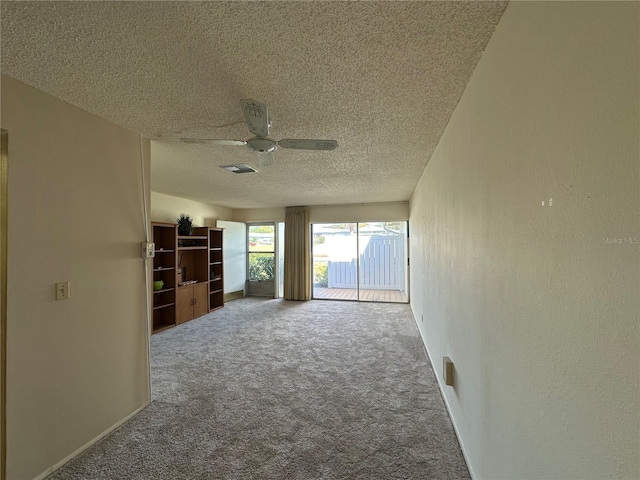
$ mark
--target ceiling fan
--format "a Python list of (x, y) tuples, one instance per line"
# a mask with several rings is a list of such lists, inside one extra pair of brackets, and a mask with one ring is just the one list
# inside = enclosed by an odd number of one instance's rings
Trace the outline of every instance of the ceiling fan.
[(181, 138), (181, 142), (198, 144), (202, 143), (232, 146), (245, 146), (260, 155), (260, 165), (264, 167), (274, 165), (273, 153), (278, 147), (290, 149), (317, 150), (332, 150), (338, 147), (337, 140), (299, 139), (284, 139), (277, 141), (269, 137), (270, 122), (266, 105), (251, 99), (242, 99), (240, 102), (246, 124), (254, 136), (246, 141), (240, 140), (207, 139), (197, 138)]

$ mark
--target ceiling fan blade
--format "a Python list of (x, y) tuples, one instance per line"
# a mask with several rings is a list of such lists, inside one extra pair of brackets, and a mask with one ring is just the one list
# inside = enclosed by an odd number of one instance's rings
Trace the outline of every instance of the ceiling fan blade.
[(243, 99), (240, 101), (244, 117), (250, 131), (255, 135), (261, 137), (267, 137), (269, 134), (269, 130), (270, 124), (268, 116), (268, 110), (266, 105), (251, 99)]
[(338, 142), (335, 140), (327, 140), (305, 139), (283, 139), (278, 142), (278, 145), (283, 148), (294, 149), (317, 150), (332, 150), (338, 147)]
[(240, 146), (248, 144), (246, 141), (238, 140), (211, 139), (192, 138), (181, 138), (180, 140), (185, 143), (196, 144), (212, 144), (232, 146)]
[(264, 168), (265, 167), (272, 167), (275, 163), (275, 159), (273, 153), (274, 152), (267, 152), (263, 153), (258, 153), (258, 154), (260, 161), (260, 167)]

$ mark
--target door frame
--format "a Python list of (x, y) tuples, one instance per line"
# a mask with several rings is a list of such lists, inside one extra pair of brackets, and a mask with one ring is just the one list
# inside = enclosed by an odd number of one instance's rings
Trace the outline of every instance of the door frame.
[[(246, 268), (246, 296), (261, 296), (265, 297), (278, 298), (278, 265), (277, 261), (278, 245), (278, 239), (277, 222), (273, 221), (266, 221), (262, 222), (246, 222)], [(250, 229), (254, 226), (269, 226), (273, 227), (274, 242), (273, 245), (273, 252), (263, 252), (273, 254), (274, 262), (274, 273), (273, 280), (269, 281), (250, 281), (249, 260), (251, 253), (263, 253), (261, 252), (250, 252)]]
[(7, 291), (8, 229), (8, 131), (0, 128), (0, 479), (4, 480), (6, 476), (6, 409), (7, 339)]

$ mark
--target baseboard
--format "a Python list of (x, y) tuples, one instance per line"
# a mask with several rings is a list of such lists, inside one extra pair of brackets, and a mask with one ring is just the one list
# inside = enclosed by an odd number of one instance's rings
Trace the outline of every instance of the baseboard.
[(34, 478), (33, 480), (42, 480), (52, 473), (57, 470), (77, 456), (90, 447), (109, 434), (125, 423), (130, 419), (136, 415), (150, 404), (150, 401), (145, 401), (145, 403), (124, 418), (96, 437), (88, 442), (72, 453)]
[(426, 341), (415, 317), (412, 312), (416, 326), (420, 335), (424, 348), (435, 375), (438, 386), (450, 419), (452, 423), (455, 433), (459, 443), (472, 480), (475, 480), (479, 478), (474, 472), (463, 441), (461, 437), (459, 429), (444, 391), (444, 387), (438, 374), (439, 369), (443, 363), (439, 362), (438, 365), (440, 366), (436, 366), (428, 350)]
[(223, 301), (226, 302), (234, 300), (245, 297), (245, 293), (244, 290), (240, 290), (228, 293), (224, 293), (223, 297)]

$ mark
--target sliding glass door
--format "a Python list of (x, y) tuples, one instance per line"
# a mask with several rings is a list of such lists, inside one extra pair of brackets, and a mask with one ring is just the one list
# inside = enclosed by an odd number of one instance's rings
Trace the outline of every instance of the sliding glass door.
[(358, 300), (357, 269), (358, 246), (357, 241), (357, 223), (341, 223), (339, 224), (312, 224), (313, 287), (313, 298), (352, 300)]
[(368, 223), (312, 224), (313, 278), (313, 297), (317, 299), (332, 299), (406, 303), (408, 299), (407, 238), (407, 222), (370, 222)]

